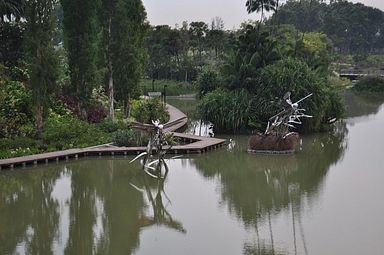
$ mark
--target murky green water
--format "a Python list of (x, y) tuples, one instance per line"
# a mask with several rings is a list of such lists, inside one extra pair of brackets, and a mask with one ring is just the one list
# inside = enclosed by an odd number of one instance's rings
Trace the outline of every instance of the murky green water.
[(291, 156), (267, 156), (246, 154), (246, 136), (233, 137), (228, 147), (209, 153), (169, 161), (170, 172), (164, 183), (141, 173), (139, 163), (129, 164), (129, 158), (118, 157), (91, 158), (0, 173), (0, 254), (214, 254), (378, 254), (384, 254), (384, 154), (383, 150), (384, 110), (381, 100), (368, 100), (347, 92), (350, 118), (344, 123), (339, 123), (335, 133), (303, 136), (302, 150)]

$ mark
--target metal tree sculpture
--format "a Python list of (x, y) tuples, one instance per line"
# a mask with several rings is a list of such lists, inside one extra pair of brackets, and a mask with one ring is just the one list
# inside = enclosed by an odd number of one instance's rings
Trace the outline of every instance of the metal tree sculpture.
[(270, 118), (268, 122), (267, 127), (264, 133), (260, 133), (258, 132), (252, 135), (249, 140), (249, 152), (256, 153), (292, 153), (295, 151), (295, 147), (299, 140), (299, 134), (296, 132), (289, 132), (290, 128), (295, 128), (294, 124), (302, 124), (301, 119), (302, 117), (311, 118), (312, 116), (305, 114), (305, 109), (299, 108), (299, 103), (312, 95), (311, 93), (293, 104), (290, 97), (291, 93), (287, 92), (283, 98), (278, 104), (283, 109), (279, 112)]
[(292, 102), (290, 97), (292, 93), (288, 92), (283, 97), (284, 101), (280, 103), (284, 109), (278, 113), (270, 118), (269, 119), (266, 130), (265, 130), (264, 134), (276, 133), (277, 134), (285, 134), (289, 132), (289, 128), (295, 128), (294, 124), (302, 124), (300, 117), (301, 118), (311, 118), (313, 117), (304, 113), (306, 110), (302, 108), (299, 108), (299, 103), (308, 98), (312, 96), (312, 93), (293, 103)]
[[(161, 177), (165, 178), (168, 173), (169, 169), (164, 159), (166, 154), (171, 148), (174, 144), (173, 133), (164, 133), (164, 127), (159, 120), (153, 121), (152, 119), (152, 130), (150, 133), (150, 138), (146, 147), (146, 151), (140, 154), (129, 162), (131, 163), (144, 156), (143, 163), (143, 170), (149, 175), (155, 178), (159, 178)], [(173, 159), (181, 156), (176, 156), (171, 158)], [(157, 159), (153, 159), (156, 155)], [(162, 171), (164, 167), (164, 175)]]

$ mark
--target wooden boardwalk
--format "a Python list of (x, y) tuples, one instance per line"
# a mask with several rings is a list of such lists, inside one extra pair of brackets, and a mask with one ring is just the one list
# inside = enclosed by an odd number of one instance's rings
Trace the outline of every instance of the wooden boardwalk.
[[(54, 161), (65, 160), (72, 158), (76, 159), (80, 157), (98, 155), (98, 156), (107, 155), (137, 155), (146, 150), (146, 147), (122, 147), (114, 146), (110, 144), (103, 145), (79, 149), (74, 149), (38, 154), (33, 155), (0, 160), (0, 170), (4, 169), (41, 163), (46, 163)], [(187, 116), (179, 110), (171, 105), (166, 105), (170, 114), (170, 121), (164, 125), (167, 132), (173, 132), (175, 137), (188, 144), (177, 145), (170, 148), (169, 153), (178, 154), (200, 153), (215, 149), (225, 144), (226, 140), (214, 138), (204, 137), (181, 133), (174, 132), (184, 127), (187, 123)]]
[(382, 71), (376, 71), (358, 70), (341, 70), (339, 74), (340, 77), (342, 78), (346, 78), (353, 81), (358, 80), (365, 77), (370, 76), (377, 76), (384, 77), (384, 72)]

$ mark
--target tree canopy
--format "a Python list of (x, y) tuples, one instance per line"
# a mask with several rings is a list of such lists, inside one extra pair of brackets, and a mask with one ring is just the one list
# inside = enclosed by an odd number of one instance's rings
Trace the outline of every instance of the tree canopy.
[(298, 29), (304, 32), (321, 32), (327, 34), (329, 38), (333, 41), (334, 46), (341, 52), (346, 53), (370, 53), (381, 52), (384, 47), (383, 43), (384, 39), (384, 13), (380, 10), (376, 8), (366, 6), (360, 3), (353, 3), (346, 1), (332, 1), (328, 4), (320, 0), (288, 0), (284, 5), (280, 7), (278, 12), (269, 19), (268, 23), (273, 24), (292, 24)]

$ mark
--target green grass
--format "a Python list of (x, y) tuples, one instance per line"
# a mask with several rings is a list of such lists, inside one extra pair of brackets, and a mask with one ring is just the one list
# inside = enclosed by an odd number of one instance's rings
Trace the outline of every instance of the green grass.
[(194, 94), (198, 93), (196, 88), (193, 84), (180, 81), (168, 80), (155, 80), (154, 85), (154, 89), (152, 86), (152, 80), (147, 79), (143, 79), (140, 83), (140, 87), (143, 93), (143, 94), (147, 94), (147, 92), (163, 92), (165, 84), (167, 86), (166, 89), (166, 95), (169, 96), (175, 96), (187, 94)]

